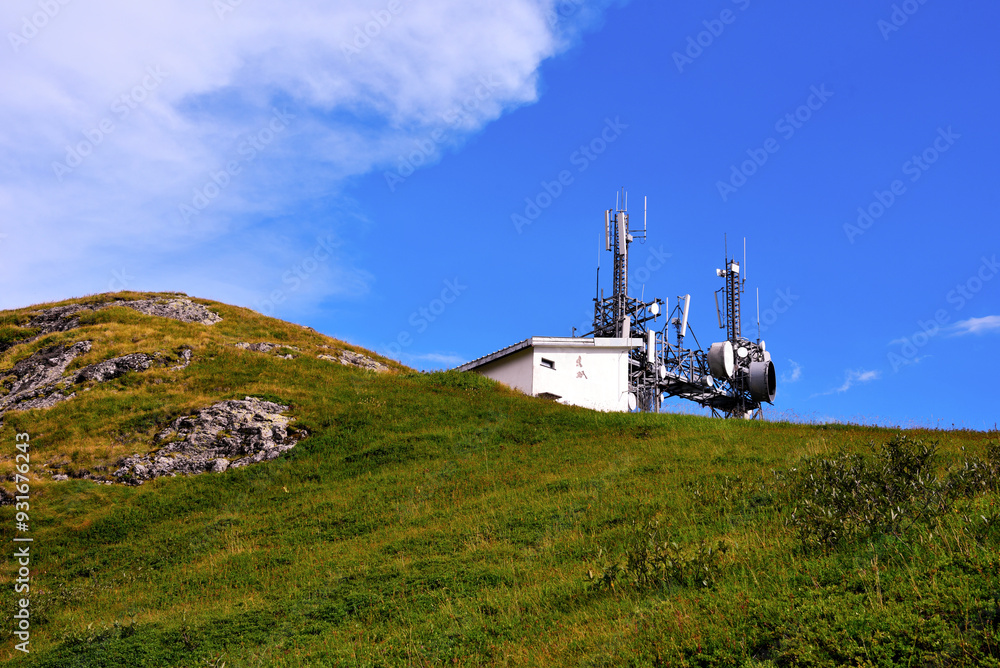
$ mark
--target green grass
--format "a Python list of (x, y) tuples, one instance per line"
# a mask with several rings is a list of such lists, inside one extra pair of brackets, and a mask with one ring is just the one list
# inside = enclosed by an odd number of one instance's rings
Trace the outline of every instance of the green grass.
[[(668, 666), (1000, 665), (998, 537), (977, 518), (995, 512), (995, 492), (970, 493), (918, 531), (863, 534), (827, 547), (807, 544), (790, 518), (800, 499), (789, 472), (807, 457), (832, 459), (840, 452), (869, 453), (869, 442), (886, 443), (897, 433), (883, 428), (716, 421), (691, 416), (602, 414), (529, 398), (472, 374), (394, 372), (378, 375), (314, 358), (321, 344), (348, 347), (312, 331), (206, 300), (225, 318), (213, 327), (188, 325), (110, 308), (78, 331), (56, 335), (60, 341), (94, 340), (87, 364), (113, 354), (193, 347), (196, 360), (185, 371), (152, 370), (100, 385), (51, 410), (9, 414), (0, 433), (0, 472), (12, 467), (15, 431), (32, 434), (32, 467), (48, 461), (90, 469), (150, 448), (152, 435), (175, 417), (219, 400), (254, 395), (285, 402), (311, 435), (279, 460), (219, 474), (161, 479), (136, 488), (99, 485), (83, 480), (32, 483), (32, 653), (26, 657), (12, 649), (13, 560), (0, 570), (5, 599), (0, 634), (3, 655), (24, 666), (391, 666), (395, 665)], [(695, 562), (701, 545), (725, 546), (710, 559), (710, 583), (685, 576), (599, 588), (586, 575), (603, 571), (641, 544), (651, 521), (671, 544), (681, 570)], [(909, 431), (910, 436), (939, 442), (937, 474), (983, 452), (996, 433)], [(295, 360), (234, 349), (235, 341), (272, 341), (300, 348)], [(18, 358), (38, 342), (0, 353), (0, 375)], [(13, 511), (5, 507), (0, 522), (11, 528)]]

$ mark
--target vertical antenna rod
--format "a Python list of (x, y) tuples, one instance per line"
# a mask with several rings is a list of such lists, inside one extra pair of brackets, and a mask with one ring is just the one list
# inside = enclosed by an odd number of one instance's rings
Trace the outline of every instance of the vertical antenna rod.
[(759, 344), (761, 339), (760, 322), (759, 296), (759, 286), (756, 289), (756, 298), (757, 306), (756, 304), (758, 333), (757, 342)]

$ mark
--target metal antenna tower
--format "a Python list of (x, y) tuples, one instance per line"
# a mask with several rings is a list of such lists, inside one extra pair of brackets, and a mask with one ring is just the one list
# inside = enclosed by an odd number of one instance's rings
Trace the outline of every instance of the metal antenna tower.
[[(581, 336), (639, 339), (643, 342), (629, 353), (629, 408), (645, 411), (659, 411), (664, 397), (675, 396), (693, 401), (712, 410), (713, 415), (736, 418), (760, 417), (762, 403), (773, 403), (776, 385), (774, 368), (763, 341), (751, 342), (741, 336), (741, 299), (745, 284), (745, 270), (742, 275), (739, 261), (729, 258), (727, 244), (725, 270), (716, 269), (717, 276), (724, 278), (724, 286), (715, 292), (718, 310), (718, 292), (725, 292), (725, 323), (719, 308), (719, 327), (727, 329), (727, 340), (712, 344), (707, 352), (703, 351), (689, 323), (690, 295), (678, 296), (673, 312), (667, 313), (667, 301), (658, 299), (648, 302), (628, 296), (629, 245), (636, 240), (645, 241), (647, 232), (644, 203), (643, 229), (630, 229), (625, 189), (618, 193), (616, 208), (605, 210), (605, 250), (615, 254), (611, 297), (605, 297), (600, 285), (599, 269), (597, 293), (594, 297), (594, 330)], [(655, 326), (662, 309), (667, 317), (659, 329)], [(689, 330), (696, 346), (684, 347)], [(675, 343), (669, 343), (670, 324), (675, 328)]]

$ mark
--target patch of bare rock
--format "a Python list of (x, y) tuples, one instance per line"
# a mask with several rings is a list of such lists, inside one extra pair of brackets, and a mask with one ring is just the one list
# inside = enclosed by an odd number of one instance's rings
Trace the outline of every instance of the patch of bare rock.
[[(239, 342), (234, 345), (238, 348), (249, 351), (267, 353), (284, 348), (298, 352), (299, 348), (295, 346), (265, 342), (254, 343), (244, 342)], [(279, 352), (278, 357), (285, 359), (294, 359), (294, 355), (290, 353), (282, 355)]]
[[(34, 408), (49, 408), (76, 395), (69, 391), (70, 387), (83, 383), (102, 383), (119, 377), (130, 371), (142, 372), (153, 366), (170, 364), (172, 358), (159, 352), (154, 354), (134, 353), (102, 361), (67, 373), (67, 368), (73, 360), (91, 350), (91, 341), (82, 341), (69, 345), (57, 345), (42, 349), (16, 364), (0, 378), (0, 385), (7, 391), (0, 399), (0, 419), (8, 410), (26, 410)], [(180, 364), (171, 368), (180, 369), (188, 365), (192, 357), (190, 349), (184, 348), (179, 352)]]
[(145, 314), (178, 320), (184, 322), (194, 323), (206, 325), (213, 325), (223, 320), (220, 316), (203, 305), (195, 303), (189, 299), (157, 299), (153, 300), (142, 300), (122, 302), (118, 302), (110, 305), (122, 306), (133, 309)]
[(125, 301), (114, 301), (93, 305), (66, 305), (43, 310), (32, 317), (26, 327), (39, 330), (38, 336), (54, 332), (66, 331), (80, 327), (80, 314), (112, 307), (126, 307), (148, 315), (173, 319), (184, 322), (212, 325), (223, 320), (220, 316), (202, 305), (185, 298), (162, 298), (156, 299)]
[(389, 371), (388, 366), (374, 359), (363, 354), (347, 350), (340, 350), (337, 355), (319, 354), (317, 357), (324, 360), (338, 362), (343, 365), (375, 371), (379, 373)]
[(163, 445), (156, 451), (146, 455), (134, 455), (119, 462), (119, 467), (113, 474), (118, 481), (128, 484), (138, 484), (158, 477), (211, 472), (220, 472), (254, 463), (271, 460), (290, 449), (308, 433), (304, 430), (296, 429), (289, 424), (295, 419), (282, 414), (289, 410), (288, 406), (248, 396), (243, 400), (231, 400), (219, 402), (192, 415), (178, 418), (155, 437), (155, 442)]

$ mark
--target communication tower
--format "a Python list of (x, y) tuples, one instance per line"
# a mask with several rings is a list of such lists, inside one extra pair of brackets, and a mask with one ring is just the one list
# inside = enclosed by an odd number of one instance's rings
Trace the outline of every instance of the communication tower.
[[(644, 197), (643, 228), (630, 228), (627, 195), (623, 189), (618, 195), (615, 208), (604, 211), (605, 250), (614, 254), (611, 296), (606, 296), (600, 284), (600, 268), (597, 273), (593, 329), (582, 337), (641, 338), (643, 345), (632, 350), (629, 357), (629, 407), (634, 410), (659, 412), (664, 397), (681, 397), (708, 408), (717, 416), (740, 418), (760, 418), (762, 404), (774, 402), (776, 386), (775, 371), (764, 341), (744, 339), (741, 330), (741, 302), (745, 288), (745, 245), (743, 273), (739, 261), (729, 257), (727, 246), (724, 268), (715, 271), (725, 284), (715, 293), (719, 327), (726, 330), (727, 340), (711, 344), (707, 352), (703, 350), (689, 322), (691, 295), (678, 296), (672, 312), (667, 299), (654, 299), (648, 302), (630, 296), (628, 281), (629, 245), (637, 240), (645, 241), (647, 233), (647, 209)], [(725, 318), (719, 303), (720, 291), (725, 303)], [(695, 344), (685, 346), (689, 333)], [(674, 331), (674, 343), (670, 342), (671, 327)]]

